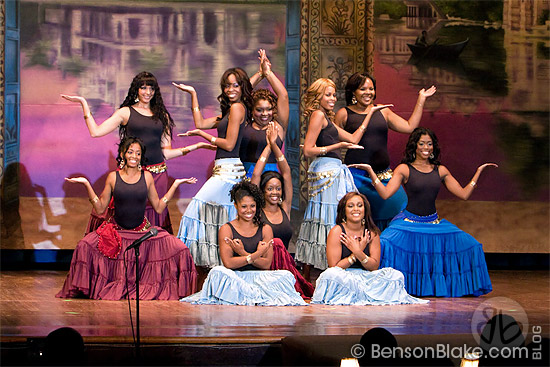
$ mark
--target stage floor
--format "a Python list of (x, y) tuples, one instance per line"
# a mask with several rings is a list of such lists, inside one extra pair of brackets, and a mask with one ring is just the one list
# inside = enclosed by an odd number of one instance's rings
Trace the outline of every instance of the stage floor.
[[(498, 309), (524, 321), (527, 315), (529, 334), (534, 326), (540, 327), (542, 336), (550, 335), (550, 277), (548, 271), (490, 271), (494, 291), (482, 297), (444, 298), (429, 298), (431, 303), (424, 305), (368, 306), (334, 306), (312, 305), (297, 307), (275, 307), (192, 305), (175, 301), (140, 301), (140, 330), (142, 343), (269, 343), (278, 342), (286, 336), (305, 335), (360, 335), (370, 328), (383, 326), (395, 335), (420, 334), (468, 334), (472, 332), (472, 324), (479, 321), (479, 310), (484, 309), (486, 314)], [(54, 329), (64, 326), (73, 327), (82, 334), (86, 342), (108, 342), (120, 343), (131, 342), (132, 334), (127, 301), (101, 301), (81, 299), (59, 299), (54, 296), (61, 288), (67, 271), (5, 271), (0, 273), (1, 342), (23, 341), (30, 337), (44, 337)], [(131, 301), (132, 313), (135, 318), (135, 302)]]

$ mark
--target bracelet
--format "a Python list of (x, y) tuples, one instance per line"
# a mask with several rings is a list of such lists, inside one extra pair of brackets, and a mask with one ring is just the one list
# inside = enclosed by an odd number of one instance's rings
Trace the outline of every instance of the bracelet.
[(327, 152), (327, 148), (325, 147), (321, 147), (320, 150), (320, 155), (325, 155)]
[(184, 149), (186, 148), (188, 149), (188, 153), (189, 152), (193, 151), (197, 149), (197, 145), (194, 144), (184, 148)]
[(93, 204), (98, 202), (99, 200), (98, 196), (96, 195), (93, 199), (89, 199), (90, 203), (91, 203)]
[(365, 258), (366, 259), (361, 260), (362, 265), (363, 264), (367, 264), (368, 260), (369, 260), (369, 256), (367, 254)]
[(265, 77), (267, 77), (273, 73), (271, 72), (273, 71), (269, 70), (264, 74), (262, 75)]
[(367, 127), (362, 124), (361, 124), (359, 128), (360, 130), (364, 132), (367, 128)]
[(191, 150), (187, 150), (187, 153), (186, 151), (186, 147), (179, 148), (180, 152), (181, 150), (182, 156), (183, 156), (189, 152)]
[(259, 161), (264, 162), (266, 162), (267, 158), (264, 156), (260, 156)]
[(215, 145), (215, 143), (217, 139), (216, 137), (212, 137), (210, 140), (210, 143), (213, 145)]
[(469, 184), (470, 186), (475, 187), (477, 183), (476, 181), (472, 180)]
[(348, 255), (347, 259), (350, 265), (353, 265), (354, 264), (356, 260), (354, 255), (353, 254), (349, 256)]
[(260, 69), (257, 73), (261, 78), (264, 78), (264, 73), (263, 75)]
[(377, 176), (376, 180), (371, 184), (374, 186), (375, 186), (381, 182), (379, 178)]
[(89, 113), (83, 116), (85, 120), (86, 120), (91, 117), (91, 113)]
[(200, 107), (198, 106), (194, 107), (191, 108), (192, 112), (198, 112), (200, 111)]
[(277, 161), (280, 162), (284, 161), (285, 160), (285, 156), (284, 155), (280, 155), (282, 156), (276, 158)]
[(166, 204), (168, 203), (168, 200), (164, 195), (161, 200)]
[(246, 256), (246, 260), (247, 264), (252, 264), (253, 262), (252, 257), (250, 254)]

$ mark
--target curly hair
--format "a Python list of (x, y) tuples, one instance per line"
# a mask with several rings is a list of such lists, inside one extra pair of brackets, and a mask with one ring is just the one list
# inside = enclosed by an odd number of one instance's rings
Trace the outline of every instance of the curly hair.
[[(163, 126), (163, 130), (165, 134), (171, 137), (175, 124), (171, 116), (165, 107), (157, 80), (153, 74), (146, 71), (143, 71), (135, 76), (132, 81), (126, 97), (122, 104), (121, 103), (120, 108), (133, 106), (136, 102), (135, 101), (138, 96), (139, 89), (143, 86), (151, 86), (154, 90), (154, 94), (150, 102), (150, 108), (153, 114), (153, 118), (162, 122)], [(127, 131), (127, 126), (120, 125), (119, 132), (120, 140), (122, 140), (126, 137)]]
[(146, 164), (146, 159), (145, 154), (146, 148), (142, 140), (136, 137), (132, 136), (127, 136), (121, 140), (119, 144), (117, 158), (116, 156), (117, 165), (121, 165), (120, 164), (123, 160), (125, 165), (126, 163), (124, 156), (132, 144), (137, 143), (140, 145), (141, 151), (141, 156), (140, 163), (143, 168)]
[(266, 89), (258, 89), (253, 92), (252, 97), (253, 108), (255, 107), (257, 103), (261, 100), (265, 100), (271, 104), (273, 113), (272, 114), (272, 120), (275, 121), (277, 120), (277, 103), (278, 99), (270, 90)]
[(364, 211), (365, 229), (368, 229), (371, 233), (380, 234), (381, 232), (375, 224), (371, 213), (370, 204), (367, 198), (364, 194), (358, 192), (352, 191), (354, 192), (349, 192), (345, 195), (340, 200), (337, 207), (336, 225), (343, 223), (346, 219), (346, 205), (348, 201), (354, 196), (358, 196), (362, 199), (364, 207)]
[(230, 75), (234, 75), (238, 83), (241, 87), (241, 100), (245, 106), (247, 112), (246, 121), (250, 121), (252, 114), (252, 109), (253, 105), (252, 100), (252, 91), (253, 89), (248, 76), (244, 70), (238, 67), (226, 69), (220, 80), (221, 94), (217, 98), (220, 104), (222, 114), (222, 118), (230, 111), (231, 103), (224, 91), (225, 85), (229, 83), (228, 79)]
[(416, 158), (416, 151), (418, 142), (422, 135), (429, 135), (432, 140), (433, 148), (433, 158), (429, 158), (429, 162), (437, 167), (441, 164), (439, 159), (440, 157), (440, 149), (438, 144), (438, 140), (435, 134), (431, 129), (424, 127), (416, 127), (410, 135), (405, 149), (401, 163), (405, 163), (405, 164), (414, 162)]
[(366, 72), (362, 73), (357, 72), (350, 76), (346, 84), (345, 91), (345, 95), (346, 105), (353, 105), (352, 100), (355, 91), (361, 87), (365, 82), (368, 78), (372, 81), (375, 93), (373, 100), (377, 99), (376, 98), (376, 81), (373, 76)]
[[(321, 99), (324, 94), (327, 87), (333, 87), (336, 91), (336, 85), (332, 80), (325, 78), (319, 78), (314, 82), (310, 85), (306, 92), (304, 106), (305, 110), (303, 113), (304, 117), (308, 118), (315, 110), (319, 109)], [(333, 111), (328, 111), (327, 115), (332, 121), (335, 115)]]
[(281, 198), (284, 202), (285, 198), (284, 179), (280, 173), (276, 171), (265, 171), (261, 176), (260, 182), (260, 186), (259, 186), (262, 193), (265, 193), (265, 188), (267, 184), (267, 182), (274, 178), (278, 179), (280, 181), (281, 185)]
[(263, 223), (261, 219), (261, 211), (260, 209), (264, 207), (264, 197), (263, 193), (258, 186), (245, 179), (241, 181), (234, 185), (230, 191), (230, 195), (231, 201), (238, 205), (238, 204), (244, 197), (248, 196), (252, 197), (256, 204), (256, 212), (253, 219), (254, 224), (258, 225), (262, 225)]

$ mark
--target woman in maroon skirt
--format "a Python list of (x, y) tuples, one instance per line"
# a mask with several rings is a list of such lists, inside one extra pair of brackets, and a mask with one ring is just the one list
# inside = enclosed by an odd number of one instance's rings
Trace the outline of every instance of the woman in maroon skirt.
[[(203, 142), (180, 148), (172, 148), (171, 144), (174, 122), (164, 104), (157, 80), (153, 74), (144, 71), (134, 77), (125, 99), (118, 110), (110, 117), (98, 125), (92, 115), (86, 99), (80, 96), (61, 95), (64, 99), (81, 104), (85, 121), (91, 136), (95, 138), (105, 136), (118, 128), (121, 141), (127, 136), (135, 136), (142, 140), (146, 148), (144, 169), (152, 173), (156, 189), (159, 195), (166, 194), (168, 187), (168, 178), (165, 161), (175, 157), (182, 156), (198, 148), (206, 148), (215, 149), (213, 145)], [(159, 213), (149, 204), (146, 208), (145, 215), (152, 225), (161, 227), (172, 234), (173, 232), (169, 214), (167, 209)], [(86, 234), (98, 228), (104, 220), (112, 215), (112, 207), (109, 205), (105, 214), (93, 211), (88, 226)]]
[[(125, 251), (133, 242), (141, 237), (152, 227), (145, 214), (147, 199), (157, 213), (162, 213), (179, 185), (183, 183), (196, 183), (196, 178), (176, 179), (164, 196), (159, 199), (151, 173), (140, 169), (144, 162), (146, 148), (139, 138), (127, 137), (120, 143), (117, 160), (121, 169), (108, 174), (104, 190), (98, 198), (89, 182), (85, 177), (65, 178), (68, 182), (85, 184), (91, 202), (96, 212), (102, 213), (113, 198), (114, 204), (114, 215), (106, 220), (97, 230), (86, 235), (77, 245), (74, 252), (69, 273), (62, 289), (56, 297), (67, 298), (81, 297), (96, 299), (118, 300), (125, 298), (135, 298), (135, 255), (133, 251)], [(181, 298), (195, 292), (197, 274), (189, 250), (184, 243), (159, 227), (158, 234), (142, 243), (139, 259), (140, 289), (139, 298), (145, 300), (160, 299), (165, 300)]]
[[(291, 170), (277, 142), (279, 125), (270, 121), (266, 134), (267, 145), (260, 156), (252, 174), (251, 182), (259, 186), (264, 195), (264, 205), (260, 214), (264, 223), (268, 224), (272, 227), (274, 240), (273, 247), (273, 257), (271, 270), (289, 270), (296, 279), (295, 288), (303, 298), (308, 299), (313, 295), (314, 288), (298, 271), (294, 260), (287, 250), (293, 233), (293, 229), (290, 219), (290, 214), (293, 194)], [(267, 159), (273, 153), (280, 172), (272, 171), (263, 172)]]

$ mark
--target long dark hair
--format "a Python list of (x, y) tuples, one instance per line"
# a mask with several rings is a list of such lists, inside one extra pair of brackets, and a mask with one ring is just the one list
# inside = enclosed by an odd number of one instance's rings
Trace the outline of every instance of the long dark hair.
[(350, 76), (346, 84), (345, 89), (345, 93), (346, 105), (353, 105), (352, 100), (355, 91), (361, 87), (365, 82), (368, 78), (372, 81), (375, 93), (373, 100), (377, 99), (376, 98), (376, 81), (373, 76), (366, 72), (361, 73), (357, 72)]
[(410, 135), (403, 156), (401, 163), (405, 163), (406, 164), (414, 162), (416, 155), (417, 144), (420, 139), (422, 135), (429, 135), (432, 140), (433, 148), (433, 158), (429, 158), (429, 162), (437, 167), (441, 164), (439, 160), (440, 156), (440, 149), (438, 144), (438, 140), (435, 134), (431, 129), (424, 127), (416, 127)]
[(358, 196), (362, 199), (364, 207), (364, 211), (365, 229), (367, 229), (372, 233), (379, 234), (381, 233), (379, 229), (375, 224), (371, 213), (370, 204), (368, 200), (365, 195), (358, 192), (352, 191), (343, 196), (338, 203), (337, 210), (336, 224), (342, 224), (346, 219), (346, 205), (348, 200), (355, 196)]
[(267, 182), (274, 178), (278, 179), (281, 183), (281, 200), (285, 201), (285, 193), (284, 180), (282, 176), (279, 172), (275, 171), (267, 171), (262, 174), (260, 181), (260, 190), (264, 193), (265, 193), (265, 189)]
[[(150, 102), (150, 107), (153, 114), (153, 118), (162, 122), (163, 126), (163, 132), (171, 138), (175, 124), (171, 116), (165, 107), (157, 80), (153, 74), (143, 71), (136, 75), (133, 79), (125, 99), (119, 108), (132, 106), (136, 103), (135, 101), (138, 96), (139, 89), (144, 85), (153, 87), (154, 91), (154, 95)], [(120, 125), (119, 130), (119, 134), (121, 141), (126, 135), (126, 126)]]
[(258, 186), (254, 184), (247, 180), (242, 180), (233, 186), (230, 192), (231, 201), (237, 204), (239, 202), (245, 197), (248, 196), (252, 197), (256, 204), (256, 211), (255, 215), (253, 219), (254, 224), (258, 225), (262, 225), (263, 223), (261, 219), (261, 209), (264, 205), (264, 197), (263, 193)]
[(117, 165), (124, 161), (124, 166), (126, 163), (124, 156), (128, 150), (131, 145), (135, 143), (139, 143), (141, 150), (141, 156), (140, 163), (143, 168), (146, 164), (145, 152), (146, 148), (142, 140), (136, 137), (132, 136), (128, 136), (120, 141), (118, 151), (117, 158), (116, 156)]
[(248, 76), (244, 70), (238, 67), (234, 67), (226, 70), (222, 76), (220, 81), (221, 93), (217, 98), (220, 103), (221, 113), (222, 111), (222, 117), (228, 113), (232, 103), (229, 100), (224, 91), (225, 85), (229, 83), (228, 79), (230, 75), (234, 75), (241, 88), (241, 100), (245, 106), (247, 112), (246, 121), (250, 121), (252, 116), (252, 110), (253, 106), (252, 97), (252, 91), (253, 89)]

